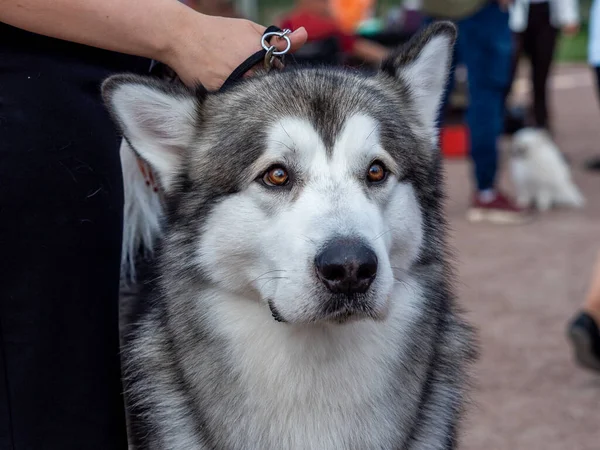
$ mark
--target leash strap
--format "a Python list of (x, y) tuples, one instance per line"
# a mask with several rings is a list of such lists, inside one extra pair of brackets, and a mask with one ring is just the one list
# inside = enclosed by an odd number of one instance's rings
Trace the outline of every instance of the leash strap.
[[(224, 90), (228, 88), (236, 82), (242, 79), (247, 72), (262, 61), (264, 61), (265, 68), (269, 71), (272, 67), (276, 57), (283, 57), (284, 54), (288, 52), (291, 46), (291, 42), (286, 36), (291, 30), (282, 30), (275, 26), (269, 26), (264, 33), (261, 42), (263, 48), (249, 57), (233, 71), (223, 85), (220, 90)], [(269, 41), (272, 36), (278, 36), (286, 39), (288, 46), (284, 51), (279, 52), (275, 51), (275, 47), (270, 45)], [(278, 61), (282, 64), (282, 59)]]

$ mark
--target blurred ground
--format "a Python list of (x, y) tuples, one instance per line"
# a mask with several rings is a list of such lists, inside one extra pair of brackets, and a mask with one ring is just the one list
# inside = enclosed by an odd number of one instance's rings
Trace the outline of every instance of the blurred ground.
[[(512, 228), (468, 224), (464, 217), (470, 196), (470, 169), (466, 161), (448, 161), (447, 168), (450, 199), (448, 206), (459, 265), (461, 298), (480, 331), (482, 357), (477, 366), (477, 385), (461, 448), (465, 450), (600, 450), (600, 374), (588, 373), (574, 365), (565, 335), (565, 326), (582, 302), (596, 254), (600, 248), (600, 176), (583, 171), (580, 167), (586, 158), (600, 153), (600, 112), (590, 70), (583, 66), (562, 66), (555, 71), (553, 93), (554, 124), (558, 143), (571, 159), (575, 178), (590, 203), (583, 211), (554, 211), (525, 226)], [(525, 94), (526, 83), (518, 82), (517, 95)]]

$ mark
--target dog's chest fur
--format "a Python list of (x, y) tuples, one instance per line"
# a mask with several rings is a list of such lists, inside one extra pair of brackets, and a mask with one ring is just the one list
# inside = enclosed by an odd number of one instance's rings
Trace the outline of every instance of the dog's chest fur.
[[(395, 303), (386, 322), (364, 321), (338, 326), (300, 328), (278, 323), (266, 314), (264, 308), (247, 300), (221, 302), (211, 299), (215, 307), (209, 307), (205, 301), (197, 303), (199, 309), (212, 308), (201, 327), (214, 327), (217, 333), (196, 345), (198, 358), (181, 359), (167, 371), (147, 373), (145, 393), (154, 390), (158, 395), (151, 408), (164, 448), (216, 448), (226, 450), (303, 449), (388, 449), (401, 448), (414, 423), (429, 353), (424, 347), (422, 363), (409, 362), (411, 349), (406, 347), (407, 334), (418, 319), (411, 305), (417, 299), (399, 286), (395, 293)], [(141, 362), (145, 367), (165, 366), (166, 362), (157, 360), (161, 354), (154, 345), (164, 345), (163, 332), (175, 336), (163, 327), (157, 335), (155, 327), (153, 335), (145, 334), (146, 351)], [(190, 344), (173, 342), (174, 346)]]

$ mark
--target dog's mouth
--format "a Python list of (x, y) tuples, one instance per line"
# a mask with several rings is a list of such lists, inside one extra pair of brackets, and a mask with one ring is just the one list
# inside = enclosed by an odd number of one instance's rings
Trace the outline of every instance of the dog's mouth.
[[(379, 311), (375, 309), (367, 304), (362, 304), (358, 306), (344, 304), (335, 310), (327, 309), (321, 314), (308, 321), (314, 323), (320, 322), (338, 324), (340, 325), (363, 320), (369, 320), (380, 321), (384, 320), (387, 315), (387, 310), (383, 311)], [(280, 312), (271, 298), (267, 303), (272, 316), (275, 321), (282, 323), (290, 323)]]
[(382, 320), (385, 315), (385, 311), (381, 311), (375, 307), (375, 302), (367, 294), (342, 295), (338, 294), (333, 296), (324, 304), (321, 320), (336, 323), (344, 323), (366, 319), (377, 320)]
[(274, 303), (272, 299), (268, 299), (268, 305), (270, 310), (273, 317), (277, 322), (286, 323), (288, 322), (285, 319), (278, 310)]
[(370, 303), (361, 303), (357, 305), (353, 304), (346, 304), (333, 311), (326, 311), (322, 318), (320, 320), (332, 323), (342, 324), (364, 320), (382, 321), (387, 315), (387, 311), (381, 311), (372, 307)]
[(349, 309), (344, 309), (331, 314), (326, 316), (321, 320), (328, 322), (341, 325), (344, 324), (358, 321), (371, 319), (374, 320), (378, 320), (378, 316), (371, 312), (360, 311)]

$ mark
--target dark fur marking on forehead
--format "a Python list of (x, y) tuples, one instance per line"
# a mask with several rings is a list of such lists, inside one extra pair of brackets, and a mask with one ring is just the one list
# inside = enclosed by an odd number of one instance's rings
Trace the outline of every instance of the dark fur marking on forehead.
[[(387, 122), (389, 126), (396, 124), (395, 132), (403, 135), (410, 134), (410, 121), (413, 116), (412, 105), (408, 96), (398, 92), (397, 86), (388, 86), (388, 80), (358, 72), (338, 69), (304, 69), (288, 71), (267, 76), (262, 80), (255, 80), (256, 85), (248, 86), (248, 91), (239, 93), (236, 107), (240, 110), (243, 103), (255, 110), (255, 115), (264, 117), (264, 123), (276, 121), (284, 117), (306, 118), (313, 126), (323, 142), (329, 155), (347, 120), (353, 115), (360, 114), (368, 115), (378, 122)], [(254, 95), (258, 95), (258, 91), (264, 104), (255, 101)], [(240, 119), (246, 126), (254, 121), (250, 119)], [(415, 141), (414, 135), (410, 140)]]

